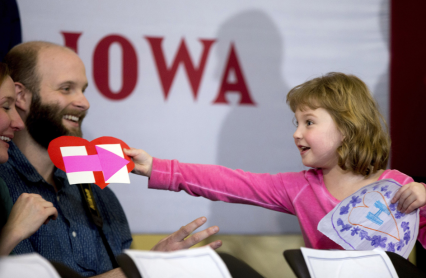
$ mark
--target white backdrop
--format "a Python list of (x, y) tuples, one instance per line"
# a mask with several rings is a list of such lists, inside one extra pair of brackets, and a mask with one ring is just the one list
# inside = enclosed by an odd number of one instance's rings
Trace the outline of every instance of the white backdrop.
[[(64, 45), (63, 32), (82, 33), (78, 41), (78, 51), (86, 66), (89, 86), (86, 92), (91, 108), (83, 126), (84, 137), (89, 140), (102, 136), (113, 136), (123, 140), (133, 147), (142, 148), (158, 158), (174, 158), (184, 162), (216, 164), (257, 172), (299, 171), (304, 169), (292, 137), (295, 128), (292, 123), (293, 114), (285, 102), (286, 93), (293, 87), (309, 79), (331, 71), (339, 71), (358, 75), (370, 87), (387, 117), (389, 52), (388, 45), (388, 1), (370, 0), (353, 0), (349, 1), (327, 0), (286, 1), (280, 0), (247, 1), (237, 0), (195, 1), (87, 0), (62, 1), (52, 0), (18, 0), (21, 15), (24, 41), (45, 40)], [(209, 219), (208, 225), (219, 225), (223, 233), (261, 234), (293, 233), (300, 231), (296, 217), (251, 206), (213, 202), (181, 193), (147, 190), (147, 179), (131, 175), (131, 185), (116, 184), (109, 186), (117, 195), (125, 210), (133, 233), (169, 233), (195, 218), (204, 215)], [(95, 84), (93, 69), (94, 51), (104, 36), (118, 35), (128, 40), (136, 53), (137, 69), (136, 86), (129, 96), (118, 101), (107, 98), (100, 92)], [(198, 99), (194, 99), (185, 67), (181, 64), (177, 69), (166, 101), (151, 47), (146, 37), (161, 37), (167, 68), (171, 66), (183, 37), (194, 66), (198, 67), (203, 48), (199, 39), (215, 40), (208, 53), (198, 92)], [(238, 93), (225, 93), (228, 104), (213, 104), (221, 86), (232, 43), (249, 93), (256, 105), (240, 105)], [(114, 93), (122, 89), (122, 58), (120, 45), (114, 42), (109, 49), (109, 87)], [(227, 77), (226, 82), (243, 84), (233, 69)]]

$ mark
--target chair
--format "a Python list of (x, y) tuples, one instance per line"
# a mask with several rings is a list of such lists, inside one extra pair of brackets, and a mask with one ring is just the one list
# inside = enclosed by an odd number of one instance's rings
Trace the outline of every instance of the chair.
[(417, 267), (408, 260), (401, 256), (395, 253), (391, 252), (386, 252), (393, 264), (399, 277), (410, 277), (414, 278), (421, 277), (426, 277), (426, 273)]
[[(426, 277), (426, 274), (406, 259), (398, 254), (391, 252), (386, 252), (392, 262), (399, 277), (404, 278), (402, 277), (417, 278), (422, 278)], [(293, 249), (291, 250), (285, 250), (283, 254), (286, 260), (295, 274), (299, 278), (311, 278), (309, 271), (306, 264), (302, 253), (300, 249)]]
[(61, 263), (53, 261), (50, 261), (51, 264), (55, 269), (58, 273), (60, 277), (65, 278), (84, 278), (80, 274), (70, 268), (66, 266)]
[[(233, 256), (226, 253), (222, 253), (218, 252), (218, 254), (224, 262), (233, 278), (263, 278), (260, 274), (244, 262), (238, 259)], [(123, 253), (117, 256), (117, 261), (120, 266), (125, 274), (127, 278), (142, 278), (142, 277), (137, 268), (137, 267), (131, 258), (127, 254)]]
[(302, 253), (300, 249), (291, 249), (289, 250), (285, 250), (283, 254), (285, 259), (295, 274), (298, 278), (308, 278), (312, 277), (310, 275)]
[(233, 278), (262, 278), (263, 276), (259, 274), (259, 273), (246, 263), (229, 254), (221, 252), (217, 252), (218, 254), (224, 262)]
[(142, 278), (141, 274), (140, 274), (138, 269), (131, 257), (124, 253), (122, 253), (116, 257), (118, 263), (124, 273), (127, 278)]

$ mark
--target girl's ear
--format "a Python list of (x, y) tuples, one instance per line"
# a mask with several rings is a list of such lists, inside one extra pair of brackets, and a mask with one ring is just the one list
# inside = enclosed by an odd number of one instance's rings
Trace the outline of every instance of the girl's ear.
[(341, 135), (341, 142), (344, 142), (342, 141), (346, 138), (345, 133), (341, 128), (338, 128), (339, 131)]
[(15, 82), (15, 92), (17, 97), (16, 100), (15, 104), (18, 109), (25, 112), (28, 112), (30, 107), (32, 94), (29, 91), (23, 84), (19, 82)]

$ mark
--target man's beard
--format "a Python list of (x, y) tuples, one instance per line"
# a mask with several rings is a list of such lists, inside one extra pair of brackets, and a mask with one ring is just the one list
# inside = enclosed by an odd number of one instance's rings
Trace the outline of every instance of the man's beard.
[(76, 113), (65, 109), (61, 110), (58, 104), (42, 104), (41, 99), (38, 95), (34, 94), (31, 102), (30, 111), (25, 123), (28, 131), (30, 135), (38, 144), (47, 149), (50, 142), (54, 139), (58, 137), (67, 135), (72, 136), (82, 137), (81, 123), (86, 114), (84, 111), (78, 114), (80, 127), (73, 130), (69, 130), (63, 125), (62, 120), (64, 115), (75, 115)]

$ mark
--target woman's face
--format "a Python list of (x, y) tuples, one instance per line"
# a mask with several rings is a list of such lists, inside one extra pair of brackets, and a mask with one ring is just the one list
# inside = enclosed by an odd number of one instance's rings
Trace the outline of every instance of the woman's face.
[(15, 131), (18, 131), (24, 128), (24, 124), (17, 111), (15, 106), (16, 98), (15, 87), (13, 81), (11, 77), (7, 76), (0, 86), (0, 163), (5, 163), (8, 159), (8, 151), (9, 145), (8, 143), (14, 136)]

